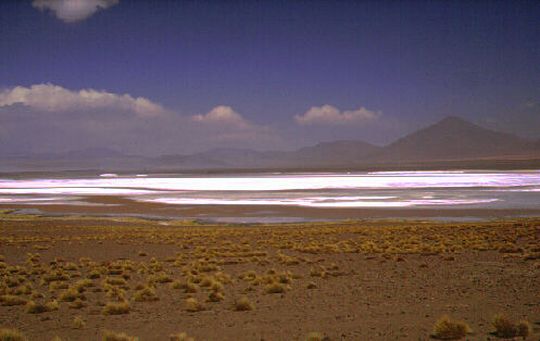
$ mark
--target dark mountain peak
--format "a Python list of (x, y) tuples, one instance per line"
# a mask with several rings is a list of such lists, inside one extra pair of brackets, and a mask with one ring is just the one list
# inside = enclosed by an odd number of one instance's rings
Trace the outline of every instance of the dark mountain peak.
[(448, 116), (442, 119), (437, 123), (435, 124), (454, 124), (469, 125), (473, 125), (472, 123), (462, 118), (463, 117), (456, 116), (450, 115), (452, 116)]
[(440, 160), (452, 160), (522, 154), (531, 150), (532, 143), (510, 134), (495, 131), (482, 127), (456, 116), (449, 116), (434, 124), (407, 135), (384, 148), (383, 152), (377, 156), (378, 160), (388, 162), (435, 161)]
[(367, 142), (359, 140), (337, 140), (333, 141), (328, 141), (317, 143), (316, 145), (308, 147), (302, 149), (309, 148), (333, 147), (365, 147), (369, 148), (372, 147), (376, 147), (375, 146)]
[(444, 129), (455, 132), (463, 133), (467, 132), (468, 133), (475, 130), (482, 131), (490, 131), (487, 129), (457, 116), (449, 116), (444, 118), (436, 123), (423, 129), (418, 132), (431, 129)]

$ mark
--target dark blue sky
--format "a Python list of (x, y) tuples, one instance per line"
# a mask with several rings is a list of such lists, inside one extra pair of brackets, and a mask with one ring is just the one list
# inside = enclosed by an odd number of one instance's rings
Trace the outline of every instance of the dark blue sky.
[[(173, 114), (184, 118), (207, 113), (216, 106), (229, 106), (254, 126), (270, 129), (281, 136), (279, 142), (269, 142), (268, 147), (287, 147), (336, 138), (356, 138), (378, 143), (385, 143), (416, 128), (433, 122), (447, 115), (457, 115), (488, 126), (540, 139), (540, 2), (535, 1), (186, 1), (122, 1), (76, 22), (66, 22), (50, 11), (40, 11), (29, 1), (0, 1), (0, 87), (9, 90), (16, 86), (29, 87), (36, 84), (50, 83), (72, 91), (88, 88), (149, 99)], [(345, 124), (321, 124), (299, 125), (294, 116), (323, 105), (330, 105), (342, 111), (363, 108), (381, 114), (371, 122), (360, 120)], [(21, 109), (11, 104), (0, 109), (6, 115)], [(10, 129), (15, 129), (17, 117), (10, 117)], [(86, 144), (93, 145), (90, 135)], [(236, 140), (232, 145), (246, 143)]]

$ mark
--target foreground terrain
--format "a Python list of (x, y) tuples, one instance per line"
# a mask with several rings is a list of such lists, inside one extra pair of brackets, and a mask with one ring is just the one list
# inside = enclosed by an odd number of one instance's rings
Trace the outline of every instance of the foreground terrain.
[(304, 340), (309, 333), (316, 332), (333, 340), (424, 340), (432, 337), (436, 321), (444, 315), (466, 322), (470, 328), (467, 338), (477, 340), (497, 339), (492, 321), (497, 313), (516, 321), (523, 320), (529, 323), (529, 339), (537, 340), (540, 334), (540, 219), (529, 219), (466, 223), (450, 223), (411, 221), (367, 221), (265, 225), (216, 225), (179, 221), (74, 217), (54, 218), (16, 215), (0, 212), (0, 327), (17, 329), (31, 340), (52, 340), (56, 335), (63, 340), (99, 340), (107, 330), (138, 337), (142, 340), (168, 340), (171, 334), (185, 333), (197, 340)]

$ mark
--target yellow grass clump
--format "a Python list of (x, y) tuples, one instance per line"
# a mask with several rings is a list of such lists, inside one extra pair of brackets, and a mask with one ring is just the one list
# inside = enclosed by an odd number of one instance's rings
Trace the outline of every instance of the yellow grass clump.
[(105, 315), (114, 315), (125, 314), (129, 313), (130, 309), (129, 303), (127, 301), (123, 301), (121, 302), (108, 302), (104, 307), (102, 313)]
[(438, 320), (435, 324), (433, 332), (433, 337), (437, 339), (446, 340), (455, 340), (460, 339), (464, 337), (469, 333), (471, 333), (471, 329), (465, 322), (451, 319), (445, 315)]
[(243, 296), (235, 302), (234, 306), (234, 310), (239, 311), (249, 311), (254, 309), (254, 307), (253, 303), (251, 303), (247, 296)]
[(80, 329), (84, 328), (86, 324), (82, 317), (80, 316), (75, 316), (72, 323), (74, 328), (76, 329)]
[(287, 287), (285, 284), (277, 282), (273, 282), (265, 286), (265, 292), (271, 294), (279, 293), (283, 293), (286, 291)]
[(77, 298), (81, 298), (82, 297), (78, 290), (74, 288), (70, 288), (61, 293), (59, 297), (60, 301), (67, 302), (72, 302), (76, 300)]
[(18, 330), (6, 328), (1, 328), (0, 331), (0, 341), (27, 341), (28, 339), (20, 332)]
[(209, 294), (208, 299), (208, 301), (211, 302), (219, 302), (223, 300), (225, 298), (223, 293), (218, 291), (213, 291)]
[(195, 339), (194, 338), (187, 335), (187, 333), (183, 332), (179, 333), (170, 335), (169, 340), (172, 341), (195, 341)]
[(495, 335), (502, 338), (508, 338), (521, 337), (526, 338), (529, 336), (531, 329), (530, 324), (526, 321), (520, 321), (516, 323), (504, 315), (503, 314), (499, 314), (494, 317), (493, 324), (495, 328)]
[(106, 330), (105, 332), (104, 330), (102, 341), (139, 341), (139, 337), (130, 336), (125, 333), (119, 333), (111, 331)]
[(330, 340), (329, 338), (325, 336), (321, 333), (317, 332), (311, 332), (305, 337), (305, 341), (326, 341)]
[(204, 308), (202, 304), (195, 298), (191, 297), (192, 298), (187, 298), (185, 302), (186, 310), (190, 312), (196, 312), (204, 310)]
[(155, 292), (155, 290), (147, 286), (135, 292), (133, 299), (138, 302), (141, 302), (148, 301), (146, 302), (160, 300)]
[(69, 304), (69, 308), (76, 309), (80, 309), (86, 306), (86, 304), (79, 298), (77, 298), (77, 299)]
[(32, 314), (38, 314), (50, 311), (52, 310), (45, 304), (39, 303), (37, 303), (33, 301), (28, 301), (26, 305), (26, 312)]
[(1, 305), (6, 306), (23, 305), (27, 303), (27, 300), (18, 296), (14, 295), (12, 295), (6, 294), (8, 295), (4, 295), (0, 296), (0, 301)]

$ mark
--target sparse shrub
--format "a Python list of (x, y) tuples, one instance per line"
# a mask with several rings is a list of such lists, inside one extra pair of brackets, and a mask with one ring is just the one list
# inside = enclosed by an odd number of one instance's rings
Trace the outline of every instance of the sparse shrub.
[(27, 341), (28, 339), (21, 333), (18, 330), (6, 328), (1, 328), (0, 331), (0, 341)]
[(506, 338), (521, 337), (526, 338), (530, 333), (531, 327), (527, 321), (520, 321), (516, 323), (507, 317), (501, 314), (499, 314), (494, 317), (493, 324), (495, 328), (495, 335), (502, 338)]
[(130, 309), (129, 303), (127, 301), (123, 301), (121, 302), (110, 302), (106, 303), (102, 311), (104, 315), (114, 315), (125, 314), (129, 313)]
[(34, 314), (38, 314), (49, 311), (46, 306), (46, 305), (32, 301), (28, 301), (26, 305), (26, 312), (29, 313)]
[(237, 311), (247, 311), (252, 310), (254, 309), (254, 305), (250, 302), (247, 296), (243, 296), (235, 302), (234, 309)]
[(59, 296), (60, 301), (67, 302), (72, 302), (76, 300), (76, 299), (80, 297), (80, 294), (78, 290), (74, 288), (71, 288), (61, 293)]
[(74, 328), (79, 329), (84, 328), (86, 324), (82, 317), (80, 316), (75, 316), (73, 320), (73, 326)]
[(171, 277), (165, 273), (161, 273), (149, 277), (148, 281), (151, 283), (169, 283), (173, 281)]
[(55, 281), (49, 283), (49, 291), (55, 291), (59, 289), (68, 289), (69, 287), (67, 282)]
[(35, 299), (44, 298), (44, 295), (43, 294), (36, 291), (34, 291), (30, 296), (31, 299)]
[(208, 301), (211, 302), (218, 302), (223, 300), (224, 298), (224, 296), (222, 292), (217, 291), (213, 291), (209, 294)]
[(86, 306), (86, 304), (79, 298), (77, 298), (77, 299), (69, 304), (69, 308), (76, 309), (80, 309)]
[(79, 292), (83, 292), (87, 289), (86, 288), (94, 286), (94, 282), (92, 280), (88, 279), (80, 279), (82, 280), (78, 280), (74, 285), (73, 288)]
[(438, 339), (445, 340), (453, 340), (460, 339), (466, 336), (471, 330), (469, 326), (464, 322), (450, 319), (449, 317), (445, 315), (438, 320), (435, 324), (433, 332), (433, 337)]
[(95, 270), (90, 271), (90, 272), (87, 277), (90, 279), (96, 279), (101, 277), (101, 275), (100, 271), (93, 269)]
[(51, 300), (50, 302), (46, 303), (46, 308), (47, 306), (48, 311), (54, 311), (59, 309), (59, 304), (57, 300)]
[(175, 281), (171, 282), (170, 287), (173, 289), (184, 289), (186, 287), (186, 283), (179, 280), (173, 280)]
[(123, 286), (127, 285), (127, 283), (125, 279), (121, 277), (108, 277), (105, 279), (105, 283), (110, 285), (117, 286)]
[(1, 296), (0, 297), (0, 301), (1, 305), (6, 306), (23, 305), (27, 303), (26, 299), (13, 295), (3, 295)]
[(184, 288), (184, 289), (186, 293), (195, 293), (199, 291), (199, 286), (196, 284), (191, 282), (187, 282)]
[(145, 288), (139, 290), (135, 293), (133, 297), (135, 301), (139, 302), (148, 301), (154, 301), (159, 300), (158, 296), (156, 295), (155, 290), (149, 287), (143, 287)]
[(139, 337), (130, 336), (124, 333), (118, 333), (105, 330), (103, 336), (102, 341), (139, 341)]
[(311, 332), (306, 336), (305, 341), (327, 341), (330, 339), (321, 333), (317, 332)]
[(172, 334), (171, 333), (169, 340), (172, 341), (194, 341), (196, 340), (192, 337), (190, 337), (184, 332), (180, 332), (182, 333)]
[(265, 287), (265, 292), (270, 294), (279, 293), (283, 293), (286, 291), (286, 287), (284, 284), (276, 282), (272, 282)]
[(196, 312), (204, 310), (204, 308), (200, 302), (195, 298), (187, 298), (185, 302), (186, 308), (187, 311), (192, 312)]

